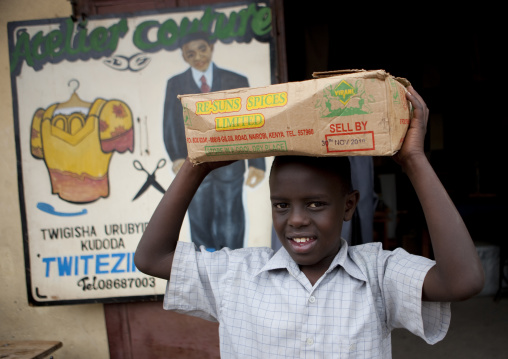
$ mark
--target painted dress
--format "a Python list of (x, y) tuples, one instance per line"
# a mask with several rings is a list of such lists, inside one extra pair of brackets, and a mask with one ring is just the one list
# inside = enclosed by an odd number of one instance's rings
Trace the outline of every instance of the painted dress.
[(44, 160), (49, 172), (53, 194), (57, 194), (61, 199), (76, 203), (87, 203), (109, 195), (108, 171), (113, 151), (122, 153), (128, 150), (132, 153), (134, 144), (133, 137), (133, 123), (131, 110), (125, 103), (119, 100), (112, 100), (96, 99), (89, 108), (81, 107), (59, 108), (59, 104), (52, 105), (46, 109), (38, 109), (32, 118), (31, 151), (32, 155), (36, 158)]

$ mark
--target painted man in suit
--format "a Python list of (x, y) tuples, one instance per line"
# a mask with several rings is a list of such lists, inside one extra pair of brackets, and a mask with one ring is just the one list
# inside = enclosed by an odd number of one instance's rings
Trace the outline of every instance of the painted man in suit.
[[(198, 246), (202, 245), (210, 249), (219, 249), (224, 247), (235, 248), (240, 248), (244, 246), (245, 221), (242, 196), (245, 170), (245, 161), (237, 161), (231, 165), (217, 169), (208, 176), (201, 185), (189, 206), (188, 213), (191, 230), (191, 240)], [(171, 78), (167, 84), (163, 128), (165, 145), (170, 158), (173, 163), (173, 173), (177, 173), (187, 156), (187, 150), (184, 130), (183, 111), (181, 103), (177, 98), (177, 94), (190, 94), (204, 92), (225, 90), (249, 86), (247, 78), (236, 73), (218, 67), (212, 62), (213, 44), (209, 40), (209, 35), (202, 33), (196, 33), (186, 36), (180, 43), (183, 58), (190, 66), (188, 70)], [(246, 184), (252, 187), (256, 186), (264, 177), (265, 169), (265, 162), (264, 158), (248, 160), (249, 169)]]

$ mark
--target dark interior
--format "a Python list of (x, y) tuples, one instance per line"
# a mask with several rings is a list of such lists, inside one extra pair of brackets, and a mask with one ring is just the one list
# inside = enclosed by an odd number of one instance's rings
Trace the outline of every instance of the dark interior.
[[(313, 71), (344, 69), (384, 69), (393, 75), (407, 78), (427, 103), (431, 113), (426, 141), (426, 151), (433, 166), (465, 220), (474, 240), (500, 242), (501, 227), (506, 213), (506, 190), (502, 161), (508, 124), (505, 111), (501, 107), (505, 91), (502, 86), (503, 77), (501, 63), (502, 34), (495, 22), (483, 23), (480, 16), (471, 21), (459, 15), (452, 17), (429, 17), (421, 21), (409, 19), (405, 22), (381, 13), (376, 19), (368, 18), (343, 19), (343, 4), (318, 1), (327, 4), (318, 16), (310, 16), (304, 11), (296, 11), (289, 1), (284, 1), (288, 77), (289, 81), (309, 80)], [(424, 220), (411, 185), (391, 158), (374, 158), (376, 174), (392, 173), (396, 174), (398, 219), (397, 236), (392, 245), (402, 245), (412, 251), (421, 253), (421, 243), (424, 232)], [(409, 236), (420, 243), (405, 241)]]

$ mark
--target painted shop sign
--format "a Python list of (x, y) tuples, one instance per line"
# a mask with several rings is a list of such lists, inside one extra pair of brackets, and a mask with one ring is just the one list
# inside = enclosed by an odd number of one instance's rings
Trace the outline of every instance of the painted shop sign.
[[(250, 1), (203, 7), (184, 8), (131, 15), (101, 16), (78, 22), (65, 18), (8, 23), (10, 65), (17, 152), (20, 204), (23, 227), (28, 298), (32, 305), (44, 305), (145, 300), (156, 298), (164, 294), (166, 281), (144, 275), (135, 268), (133, 257), (139, 240), (153, 212), (186, 155), (186, 147), (181, 106), (176, 100), (176, 95), (201, 91), (191, 69), (209, 68), (207, 85), (211, 91), (247, 86), (258, 87), (273, 83), (275, 49), (272, 34), (271, 9), (263, 2)], [(271, 223), (266, 170), (271, 159), (263, 158), (255, 161), (240, 161), (230, 172), (209, 181), (214, 188), (224, 187), (230, 198), (215, 198), (211, 189), (195, 200), (195, 206), (207, 211), (189, 209), (181, 233), (181, 240), (202, 244), (212, 251), (222, 247), (269, 246), (271, 242)], [(202, 50), (208, 56), (198, 64), (184, 54), (185, 48)], [(224, 209), (223, 202), (233, 203)]]

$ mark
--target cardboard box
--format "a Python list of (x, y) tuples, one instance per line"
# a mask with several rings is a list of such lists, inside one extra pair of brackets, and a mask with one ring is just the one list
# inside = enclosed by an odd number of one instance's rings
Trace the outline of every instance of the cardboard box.
[(394, 77), (382, 70), (367, 71), (363, 70), (333, 71), (315, 74), (316, 79), (299, 82), (284, 83), (258, 88), (245, 88), (201, 94), (179, 96), (183, 106), (187, 146), (190, 159), (195, 163), (211, 161), (242, 159), (280, 155), (332, 156), (391, 156), (399, 150), (407, 130), (410, 118), (410, 107), (405, 95), (407, 80)]

